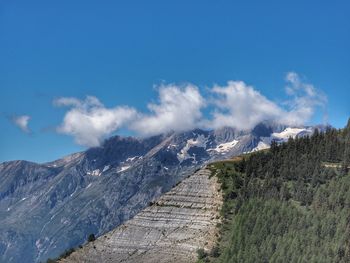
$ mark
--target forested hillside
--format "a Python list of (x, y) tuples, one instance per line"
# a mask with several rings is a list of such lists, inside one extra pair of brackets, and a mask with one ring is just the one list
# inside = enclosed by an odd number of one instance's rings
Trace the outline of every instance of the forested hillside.
[(207, 254), (202, 250), (198, 251), (199, 262), (339, 262), (350, 262), (350, 176), (349, 172), (350, 160), (350, 119), (347, 126), (343, 130), (329, 129), (323, 133), (316, 132), (310, 137), (291, 139), (286, 143), (280, 144), (272, 143), (270, 150), (258, 152), (235, 161), (220, 162), (211, 165), (212, 173), (220, 178), (224, 195), (224, 204), (222, 209), (223, 223), (220, 227), (221, 232), (217, 246)]

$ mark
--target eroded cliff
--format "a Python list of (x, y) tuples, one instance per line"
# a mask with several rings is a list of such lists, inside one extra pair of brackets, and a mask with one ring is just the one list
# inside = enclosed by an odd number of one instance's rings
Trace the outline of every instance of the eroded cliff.
[(220, 221), (219, 213), (222, 203), (222, 198), (219, 184), (215, 176), (211, 177), (209, 169), (202, 169), (185, 179), (171, 190), (163, 195), (154, 203), (140, 212), (132, 219), (108, 233), (89, 243), (60, 262), (148, 262), (195, 262), (197, 255), (196, 253), (197, 249), (202, 248), (209, 250), (213, 247), (217, 237), (217, 230), (216, 226)]

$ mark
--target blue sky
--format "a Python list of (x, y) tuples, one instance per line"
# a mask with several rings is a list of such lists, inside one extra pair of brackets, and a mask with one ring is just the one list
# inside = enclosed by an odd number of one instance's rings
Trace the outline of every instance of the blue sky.
[[(143, 114), (151, 114), (147, 106), (151, 102), (157, 110), (162, 104), (161, 91), (163, 85), (164, 97), (167, 91), (191, 91), (186, 85), (193, 84), (195, 89), (207, 102), (212, 100), (214, 83), (221, 87), (221, 93), (239, 88), (237, 82), (231, 87), (227, 81), (243, 81), (270, 101), (283, 108), (289, 97), (285, 91), (287, 73), (296, 72), (303, 88), (310, 84), (318, 94), (324, 93), (328, 101), (326, 108), (329, 123), (336, 127), (343, 127), (350, 114), (350, 15), (350, 1), (164, 1), (29, 1), (3, 0), (0, 4), (0, 113), (0, 161), (23, 159), (40, 162), (52, 160), (67, 154), (85, 149), (69, 131), (58, 132), (58, 127), (62, 127), (63, 119), (70, 110), (93, 106), (84, 104), (85, 96), (90, 95), (99, 99), (102, 109), (110, 109), (125, 105)], [(53, 101), (63, 97), (73, 97), (80, 100), (80, 106), (69, 104), (59, 107), (53, 105)], [(120, 126), (109, 129), (105, 134), (133, 134), (145, 127), (130, 129)], [(322, 123), (322, 114), (319, 105), (314, 105), (315, 113), (306, 123)], [(213, 105), (207, 107), (197, 102), (204, 119), (212, 118)], [(320, 98), (308, 97), (308, 103)], [(17, 119), (28, 115), (30, 120)], [(231, 103), (229, 99), (218, 103)]]

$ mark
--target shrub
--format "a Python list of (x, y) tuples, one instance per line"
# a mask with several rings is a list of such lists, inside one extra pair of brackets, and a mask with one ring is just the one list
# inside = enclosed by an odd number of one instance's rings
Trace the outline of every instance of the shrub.
[(59, 260), (60, 259), (66, 258), (71, 254), (76, 250), (73, 248), (71, 248), (67, 250), (59, 256)]
[(90, 234), (88, 237), (88, 242), (91, 242), (96, 240), (95, 235), (94, 234)]
[(198, 259), (201, 259), (199, 260), (206, 258), (208, 256), (207, 252), (204, 252), (206, 251), (202, 248), (201, 248), (197, 250)]
[(220, 256), (220, 253), (219, 248), (220, 247), (216, 246), (212, 248), (210, 252), (210, 256), (212, 257), (216, 257), (215, 258)]

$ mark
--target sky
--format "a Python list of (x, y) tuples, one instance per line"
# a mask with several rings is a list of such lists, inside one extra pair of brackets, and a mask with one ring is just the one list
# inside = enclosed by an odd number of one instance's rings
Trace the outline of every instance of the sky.
[(328, 123), (338, 128), (343, 127), (350, 115), (350, 1), (279, 1), (205, 1), (163, 1), (79, 1), (29, 1), (1, 0), (0, 8), (0, 162), (21, 159), (38, 162), (45, 162), (100, 144), (105, 138), (117, 134), (124, 135), (149, 136), (172, 130), (179, 131), (195, 128), (214, 129), (223, 126), (230, 126), (240, 129), (249, 129), (260, 121), (269, 119), (292, 125)]

